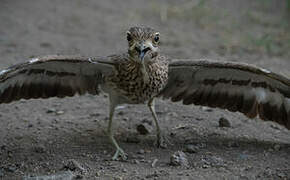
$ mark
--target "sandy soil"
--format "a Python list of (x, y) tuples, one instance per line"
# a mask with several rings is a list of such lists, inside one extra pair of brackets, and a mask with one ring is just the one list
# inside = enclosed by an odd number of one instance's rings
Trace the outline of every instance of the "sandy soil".
[[(175, 104), (160, 100), (157, 104), (157, 109), (163, 131), (172, 143), (167, 149), (159, 149), (154, 146), (154, 128), (151, 115), (146, 106), (126, 106), (118, 111), (114, 124), (116, 137), (129, 156), (128, 161), (110, 161), (114, 150), (104, 133), (107, 125), (108, 101), (105, 95), (94, 97), (86, 94), (86, 96), (61, 99), (36, 100), (22, 101), (0, 105), (0, 179), (34, 179), (28, 177), (50, 175), (42, 178), (67, 179), (75, 178), (84, 179), (183, 179), (290, 179), (290, 132), (277, 124), (256, 119), (251, 120), (239, 113), (232, 113), (222, 110)], [(162, 48), (164, 53), (175, 58), (208, 58), (252, 63), (290, 77), (290, 45), (289, 30), (284, 13), (285, 4), (274, 0), (256, 1), (247, 0), (173, 1), (134, 0), (122, 1), (105, 0), (101, 1), (88, 0), (84, 1), (76, 0), (2, 0), (0, 6), (0, 65), (1, 69), (13, 64), (23, 62), (33, 56), (52, 54), (80, 54), (90, 56), (103, 56), (126, 50), (125, 32), (131, 25), (142, 24), (154, 27), (161, 32)], [(177, 151), (184, 151), (189, 162), (189, 166), (173, 166), (169, 164), (171, 155)], [(135, 127), (145, 123), (150, 131), (149, 135), (139, 135)], [(219, 121), (221, 117), (228, 119), (232, 127), (219, 127)]]

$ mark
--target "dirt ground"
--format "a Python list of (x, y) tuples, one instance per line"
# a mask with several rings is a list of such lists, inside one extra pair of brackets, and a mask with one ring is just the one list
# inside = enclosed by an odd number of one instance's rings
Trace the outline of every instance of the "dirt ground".
[[(179, 103), (175, 104), (161, 100), (156, 103), (162, 129), (172, 143), (167, 149), (159, 149), (154, 146), (154, 130), (151, 114), (145, 105), (126, 106), (118, 110), (114, 123), (115, 136), (129, 156), (128, 161), (110, 161), (114, 149), (105, 135), (108, 119), (108, 100), (106, 95), (98, 96), (84, 95), (86, 96), (61, 99), (53, 98), (46, 100), (23, 100), (9, 104), (0, 104), (0, 179), (45, 179), (80, 179), (116, 179), (120, 180), (151, 179), (177, 180), (198, 179), (290, 179), (290, 131), (276, 124), (255, 119), (251, 120), (239, 113), (232, 113), (224, 110), (207, 108), (196, 106), (184, 106)], [(151, 26), (160, 31), (163, 53), (175, 58), (205, 58), (252, 63), (290, 77), (290, 50), (289, 19), (285, 15), (285, 1), (269, 0), (241, 0), (160, 1), (146, 0), (138, 1), (130, 0), (124, 1), (104, 0), (100, 1), (88, 0), (0, 0), (0, 69), (25, 61), (30, 57), (50, 54), (78, 54), (90, 56), (103, 56), (127, 50), (125, 32), (132, 25), (141, 24)], [(184, 151), (189, 162), (188, 166), (170, 166), (170, 156), (177, 151)], [(150, 131), (149, 135), (139, 135), (135, 127), (144, 123)], [(222, 116), (230, 121), (230, 127), (219, 127), (219, 120)]]

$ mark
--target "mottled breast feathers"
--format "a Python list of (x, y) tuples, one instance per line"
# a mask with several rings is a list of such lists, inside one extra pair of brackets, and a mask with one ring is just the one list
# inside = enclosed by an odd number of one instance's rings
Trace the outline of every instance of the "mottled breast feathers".
[(129, 101), (125, 103), (143, 103), (159, 94), (159, 93), (164, 87), (167, 81), (168, 75), (168, 63), (165, 57), (161, 56), (156, 57), (146, 64), (146, 70), (149, 76), (148, 81), (144, 80), (144, 75), (142, 71), (142, 66), (141, 64), (129, 59), (128, 56), (124, 56), (120, 57), (121, 56), (116, 56), (110, 57), (114, 60), (118, 62), (116, 66), (116, 70), (115, 74), (106, 78), (107, 85), (114, 89), (117, 94), (124, 97)]

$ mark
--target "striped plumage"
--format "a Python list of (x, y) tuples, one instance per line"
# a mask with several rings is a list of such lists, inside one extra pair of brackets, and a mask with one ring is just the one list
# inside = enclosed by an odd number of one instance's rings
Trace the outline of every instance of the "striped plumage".
[(169, 65), (169, 80), (166, 86), (160, 94), (166, 98), (170, 98), (174, 102), (182, 100), (185, 105), (191, 104), (215, 107), (226, 109), (234, 112), (238, 111), (241, 112), (250, 118), (253, 118), (257, 116), (264, 120), (274, 121), (290, 129), (290, 80), (285, 77), (262, 68), (254, 67), (256, 66), (241, 63), (223, 62), (218, 62), (206, 60), (197, 60), (193, 61), (185, 60), (173, 60)]
[(274, 121), (290, 129), (290, 79), (264, 69), (247, 64), (224, 62), (215, 62), (207, 60), (176, 60), (167, 58), (159, 53), (159, 33), (148, 27), (131, 27), (127, 33), (127, 38), (129, 46), (127, 53), (105, 57), (90, 58), (75, 56), (47, 56), (34, 58), (27, 62), (10, 67), (0, 72), (0, 103), (8, 103), (15, 100), (36, 98), (63, 97), (88, 93), (96, 95), (102, 90), (109, 94), (110, 106), (108, 133), (111, 140), (117, 150), (113, 159), (117, 159), (120, 154), (122, 158), (126, 158), (125, 154), (114, 139), (112, 131), (112, 120), (116, 106), (125, 103), (134, 104), (147, 103), (152, 113), (157, 129), (157, 140), (159, 146), (163, 145), (162, 137), (154, 107), (154, 99), (158, 97), (169, 98), (174, 102), (181, 101), (185, 104), (192, 104), (223, 108), (232, 111), (239, 111), (251, 118), (258, 116), (264, 120)]
[(115, 68), (117, 69), (113, 75), (106, 77), (105, 81), (108, 87), (103, 89), (109, 89), (108, 92), (112, 89), (117, 92), (119, 96), (123, 96), (125, 99), (125, 103), (136, 104), (144, 103), (153, 97), (157, 96), (164, 87), (167, 81), (168, 77), (168, 63), (166, 58), (162, 56), (158, 56), (154, 57), (151, 61), (147, 63), (146, 68), (147, 73), (148, 71), (148, 80), (144, 79), (144, 74), (141, 69), (142, 69), (142, 65), (135, 61), (131, 61), (128, 56), (125, 55), (121, 56), (111, 56), (112, 60), (117, 61), (118, 66)]

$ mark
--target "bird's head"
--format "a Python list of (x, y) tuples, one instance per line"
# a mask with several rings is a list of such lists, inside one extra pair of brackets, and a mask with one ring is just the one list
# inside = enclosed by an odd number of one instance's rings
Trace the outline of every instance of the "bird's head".
[(140, 62), (141, 63), (145, 62), (143, 61), (151, 60), (158, 55), (159, 51), (160, 35), (160, 33), (149, 27), (135, 26), (137, 27), (131, 27), (127, 32), (127, 36), (128, 46), (129, 44), (128, 52), (131, 58), (132, 59)]

